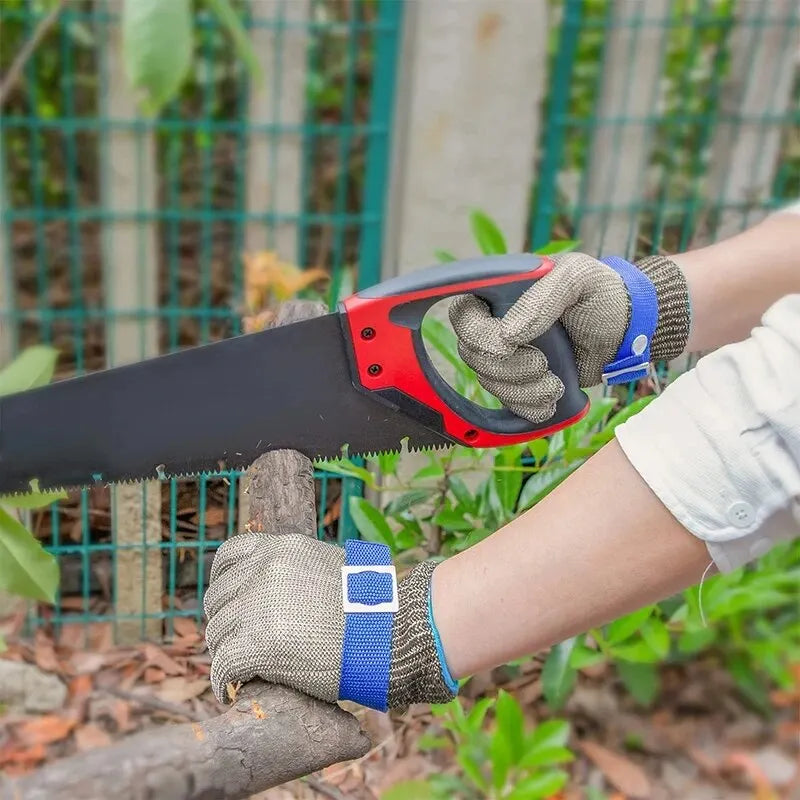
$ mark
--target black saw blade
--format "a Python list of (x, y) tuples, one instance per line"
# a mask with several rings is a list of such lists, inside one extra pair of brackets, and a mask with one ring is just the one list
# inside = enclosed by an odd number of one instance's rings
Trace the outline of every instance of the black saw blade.
[(400, 450), (404, 437), (412, 449), (449, 445), (449, 440), (403, 413), (354, 388), (339, 315), (335, 313), (76, 378), (0, 399), (0, 495), (27, 491), (34, 478), (42, 489), (86, 486), (96, 482), (112, 483), (244, 468), (267, 450), (295, 449), (312, 458), (338, 458), (346, 445), (348, 456)]

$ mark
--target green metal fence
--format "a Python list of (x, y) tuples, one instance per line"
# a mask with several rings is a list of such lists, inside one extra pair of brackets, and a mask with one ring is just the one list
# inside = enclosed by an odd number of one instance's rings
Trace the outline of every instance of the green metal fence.
[[(272, 58), (265, 71), (274, 91), (267, 121), (250, 119), (251, 84), (222, 31), (200, 13), (193, 74), (179, 97), (156, 121), (116, 113), (109, 99), (109, 49), (118, 23), (113, 4), (72, 0), (33, 54), (0, 119), (2, 194), (1, 257), (8, 285), (0, 288), (7, 354), (36, 341), (53, 343), (61, 351), (60, 374), (98, 369), (108, 363), (116, 321), (155, 326), (156, 349), (161, 352), (240, 333), (245, 285), (242, 254), (255, 227), (265, 234), (266, 249), (273, 248), (290, 225), (297, 264), (331, 271), (327, 301), (379, 279), (392, 143), (391, 139), (405, 2), (314, 0), (302, 21), (291, 15), (291, 3), (276, 1), (268, 17), (246, 3), (240, 5), (251, 33), (270, 32)], [(590, 253), (613, 250), (631, 255), (678, 249), (719, 238), (800, 193), (800, 87), (795, 66), (800, 24), (795, 0), (659, 0), (631, 3), (606, 0), (551, 0), (550, 60), (535, 183), (532, 187), (530, 244), (575, 236)], [(64, 584), (56, 607), (36, 610), (31, 622), (141, 621), (162, 620), (200, 616), (200, 597), (212, 553), (236, 529), (240, 474), (226, 470), (215, 476), (162, 483), (159, 540), (116, 541), (110, 489), (91, 489), (32, 519), (36, 533), (59, 558)], [(102, 248), (105, 229), (127, 223), (156, 225), (156, 302), (109, 309), (106, 284), (115, 277)], [(133, 171), (143, 169), (152, 144), (157, 202), (119, 211), (110, 203), (118, 177), (104, 159), (121, 131), (137, 135)], [(140, 614), (120, 614), (115, 566), (125, 548), (140, 553), (143, 572), (153, 551), (163, 575), (163, 598), (143, 598)], [(0, 5), (0, 62), (4, 70), (46, 12), (35, 0), (4, 0)], [(345, 498), (360, 486), (319, 473), (319, 537), (352, 536)], [(302, 115), (291, 122), (282, 117), (286, 51), (297, 34), (305, 41)], [(300, 204), (288, 212), (282, 207), (281, 148), (288, 141), (300, 142)], [(248, 205), (248, 157), (254, 146), (267, 148), (266, 201), (256, 209)], [(144, 247), (138, 255), (137, 276), (149, 268)]]
[[(222, 30), (200, 15), (193, 73), (179, 96), (155, 122), (109, 111), (108, 43), (118, 28), (118, 15), (109, 3), (70, 2), (27, 63), (23, 80), (7, 101), (1, 123), (4, 175), (2, 212), (4, 259), (14, 267), (4, 312), (13, 351), (34, 343), (52, 343), (60, 350), (59, 376), (102, 368), (108, 361), (113, 318), (156, 324), (160, 353), (240, 333), (244, 292), (243, 258), (247, 225), (263, 226), (268, 250), (275, 246), (275, 230), (284, 222), (296, 227), (298, 264), (327, 268), (332, 276), (327, 300), (378, 281), (396, 66), (403, 3), (343, 3), (314, 1), (305, 20), (293, 19), (291, 3), (277, 2), (271, 16), (257, 16), (264, 5), (242, 6), (250, 32), (270, 31), (274, 58), (265, 67), (265, 79), (273, 84), (273, 104), (267, 124), (247, 120), (249, 81)], [(118, 610), (115, 562), (126, 548), (142, 553), (142, 570), (153, 547), (162, 553), (164, 601), (143, 600), (142, 631), (146, 617), (200, 616), (198, 600), (214, 549), (237, 529), (238, 473), (228, 471), (194, 480), (166, 481), (162, 487), (162, 541), (115, 542), (109, 489), (89, 489), (33, 519), (35, 532), (58, 557), (62, 573), (62, 593), (53, 609), (40, 609), (32, 622), (128, 621)], [(104, 300), (109, 265), (103, 265), (103, 228), (123, 222), (154, 222), (157, 227), (157, 304), (114, 312)], [(158, 204), (117, 211), (102, 202), (113, 194), (116, 172), (100, 167), (119, 130), (153, 135)], [(318, 472), (319, 536), (339, 538), (354, 534), (343, 497), (361, 488), (352, 481)], [(283, 52), (291, 37), (303, 36), (307, 59), (302, 119), (294, 123), (281, 121)], [(3, 68), (45, 17), (45, 9), (33, 1), (0, 2)], [(280, 211), (279, 147), (289, 136), (300, 140), (303, 194), (297, 211)], [(248, 136), (264, 132), (269, 164), (267, 206), (256, 209), (246, 207)], [(148, 155), (139, 141), (134, 172), (141, 172)], [(135, 269), (142, 274), (149, 268), (141, 252)]]

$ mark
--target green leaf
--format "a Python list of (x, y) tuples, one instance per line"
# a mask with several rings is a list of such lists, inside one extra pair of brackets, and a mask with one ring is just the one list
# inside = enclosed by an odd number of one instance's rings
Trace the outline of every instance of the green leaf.
[(388, 452), (380, 454), (377, 459), (378, 467), (382, 475), (395, 475), (400, 456), (400, 451)]
[(507, 246), (503, 235), (496, 224), (489, 216), (479, 209), (474, 209), (470, 215), (470, 222), (473, 235), (480, 249), (485, 255), (500, 254), (504, 254), (508, 252)]
[(562, 770), (549, 770), (520, 781), (515, 787), (510, 794), (505, 796), (505, 800), (538, 800), (551, 797), (567, 784), (568, 774)]
[(611, 623), (608, 627), (606, 639), (609, 644), (617, 644), (623, 642), (639, 630), (653, 613), (654, 606), (648, 606), (618, 619)]
[[(523, 478), (522, 470), (515, 469), (511, 470), (504, 469), (494, 471), (492, 477), (499, 501), (506, 517), (510, 517), (513, 513), (519, 496)], [(500, 452), (495, 458), (495, 466), (507, 467), (514, 465), (509, 464), (507, 454)]]
[(501, 789), (505, 784), (513, 759), (511, 751), (511, 746), (507, 738), (503, 735), (502, 730), (496, 730), (491, 739), (489, 749), (489, 755), (492, 771), (492, 783), (495, 789)]
[(366, 499), (358, 496), (351, 496), (349, 502), (349, 509), (354, 522), (359, 532), (365, 539), (376, 542), (381, 542), (388, 545), (393, 550), (397, 549), (394, 535), (383, 514)]
[(665, 659), (669, 653), (670, 647), (670, 638), (668, 630), (662, 621), (658, 618), (654, 616), (649, 618), (641, 630), (642, 637), (652, 649), (659, 659)]
[(548, 454), (549, 444), (547, 439), (537, 439), (527, 444), (527, 447), (535, 461), (540, 464), (544, 461)]
[(52, 379), (59, 352), (52, 347), (38, 345), (27, 348), (13, 361), (0, 372), (0, 396), (12, 394), (43, 386), (49, 383)]
[(339, 461), (319, 460), (314, 462), (314, 468), (330, 473), (354, 478), (363, 482), (372, 489), (376, 488), (373, 474), (367, 469), (354, 464), (348, 460), (344, 459)]
[(493, 700), (488, 696), (477, 701), (467, 716), (467, 720), (470, 730), (476, 733), (482, 728), (483, 722), (488, 711), (493, 704)]
[(476, 786), (485, 792), (488, 788), (488, 783), (481, 770), (479, 765), (473, 757), (463, 749), (459, 749), (456, 755), (456, 759), (465, 773)]
[(386, 512), (390, 515), (399, 515), (416, 505), (429, 499), (435, 493), (435, 489), (431, 488), (423, 488), (421, 489), (413, 489), (400, 495), (392, 500), (387, 507)]
[(470, 491), (462, 479), (455, 475), (449, 477), (448, 485), (459, 504), (465, 508), (468, 512), (475, 512), (477, 504), (477, 499)]
[(192, 56), (193, 23), (190, 0), (125, 0), (121, 20), (123, 60), (128, 79), (133, 87), (141, 96), (141, 103), (145, 114), (155, 115), (176, 95), (183, 83), (191, 66)]
[(579, 240), (554, 240), (540, 248), (536, 249), (535, 253), (538, 255), (552, 255), (572, 251), (576, 249), (580, 243)]
[(240, 18), (234, 9), (229, 0), (206, 0), (209, 8), (232, 38), (237, 55), (245, 64), (251, 76), (258, 85), (262, 82), (263, 76), (257, 57)]
[(44, 550), (41, 545), (25, 527), (5, 510), (0, 507), (0, 588), (12, 594), (24, 597), (53, 603), (59, 582), (59, 569), (55, 558)]
[(570, 657), (570, 664), (574, 669), (579, 670), (603, 662), (607, 657), (600, 651), (591, 649), (580, 643), (575, 646)]
[(553, 490), (581, 465), (579, 464), (572, 464), (546, 467), (537, 472), (531, 475), (525, 482), (520, 493), (517, 505), (517, 511), (522, 512), (532, 507)]
[(507, 740), (512, 758), (514, 763), (518, 762), (523, 753), (524, 731), (524, 719), (522, 711), (518, 703), (513, 696), (504, 690), (499, 691), (495, 711), (498, 730)]
[(466, 519), (463, 513), (459, 513), (457, 510), (444, 508), (433, 517), (433, 523), (447, 530), (463, 532), (470, 531), (475, 527), (473, 523)]
[(417, 740), (416, 745), (420, 750), (431, 750), (444, 749), (449, 747), (451, 743), (450, 739), (445, 736), (436, 736), (430, 733), (425, 733)]
[(439, 262), (446, 263), (453, 262), (458, 259), (448, 251), (439, 249), (434, 251), (434, 256)]
[(757, 709), (764, 714), (769, 714), (773, 711), (767, 690), (752, 668), (750, 661), (743, 654), (733, 654), (727, 659), (726, 666), (743, 696)]
[(430, 478), (439, 478), (444, 476), (444, 467), (442, 463), (435, 460), (434, 462), (423, 468), (417, 471), (410, 481), (413, 483), (417, 481)]
[(535, 749), (549, 749), (555, 747), (564, 747), (568, 741), (570, 728), (568, 723), (563, 720), (553, 719), (539, 724), (529, 736), (526, 746), (528, 750)]
[(385, 791), (380, 795), (380, 800), (432, 800), (435, 796), (432, 788), (429, 783), (423, 780), (410, 780), (396, 784)]
[(551, 708), (556, 709), (561, 708), (566, 701), (575, 684), (577, 673), (575, 669), (570, 666), (570, 656), (577, 639), (573, 637), (564, 641), (551, 648), (544, 665), (542, 673), (542, 684), (545, 697)]
[(682, 633), (679, 638), (677, 643), (678, 651), (685, 654), (694, 654), (704, 649), (713, 643), (716, 638), (716, 630), (712, 628), (704, 628), (691, 631), (687, 630)]
[(639, 663), (651, 663), (659, 660), (658, 656), (653, 650), (647, 642), (642, 639), (631, 644), (624, 644), (613, 646), (610, 649), (613, 656), (617, 659)]
[(431, 315), (426, 315), (423, 319), (421, 330), (423, 340), (428, 343), (440, 354), (458, 371), (462, 371), (466, 365), (458, 355), (457, 339), (454, 332), (441, 320)]
[(659, 688), (659, 675), (655, 664), (635, 663), (621, 661), (616, 664), (618, 675), (632, 696), (642, 705), (649, 706), (658, 694)]
[(520, 762), (518, 766), (530, 769), (546, 766), (552, 766), (573, 761), (575, 756), (572, 751), (565, 747), (561, 746), (545, 747), (527, 753)]

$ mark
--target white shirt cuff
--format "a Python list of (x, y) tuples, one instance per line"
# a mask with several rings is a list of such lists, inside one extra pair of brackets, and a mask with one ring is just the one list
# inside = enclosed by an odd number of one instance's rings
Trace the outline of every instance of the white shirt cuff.
[(721, 571), (728, 572), (764, 554), (779, 541), (800, 536), (800, 295), (792, 295), (776, 303), (750, 338), (706, 355), (692, 371), (681, 376), (656, 400), (615, 430), (617, 439), (630, 462), (671, 513), (691, 533), (706, 542), (710, 556)]

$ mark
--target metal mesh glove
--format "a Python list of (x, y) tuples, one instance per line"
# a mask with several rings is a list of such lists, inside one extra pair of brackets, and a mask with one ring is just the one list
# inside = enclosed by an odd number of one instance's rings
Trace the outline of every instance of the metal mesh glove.
[[(557, 320), (562, 323), (570, 339), (576, 360), (580, 385), (585, 388), (601, 384), (603, 368), (614, 360), (629, 324), (632, 306), (625, 284), (617, 272), (593, 257), (578, 252), (553, 256), (554, 268), (523, 294), (502, 318), (493, 318), (487, 304), (472, 294), (456, 297), (450, 307), (450, 319), (457, 336), (460, 356), (476, 373), (480, 384), (516, 414), (537, 423), (547, 420), (555, 413), (555, 407), (564, 390), (561, 380), (549, 370), (545, 356), (529, 342), (546, 332)], [(652, 360), (672, 359), (683, 351), (689, 334), (689, 308), (686, 281), (677, 264), (662, 256), (652, 256), (637, 263), (637, 267), (649, 277), (656, 290), (659, 320), (651, 345)]]
[[(211, 684), (218, 701), (227, 702), (227, 683), (247, 682), (257, 676), (269, 682), (286, 685), (330, 703), (339, 699), (345, 620), (343, 608), (341, 567), (344, 563), (344, 549), (300, 534), (273, 535), (250, 533), (235, 535), (220, 547), (213, 562), (204, 608), (207, 618), (206, 639), (211, 657)], [(455, 693), (447, 686), (428, 615), (428, 598), (434, 562), (424, 562), (416, 566), (398, 585), (399, 611), (394, 615), (388, 694), (388, 708), (403, 707), (416, 702), (439, 703), (452, 699)]]

